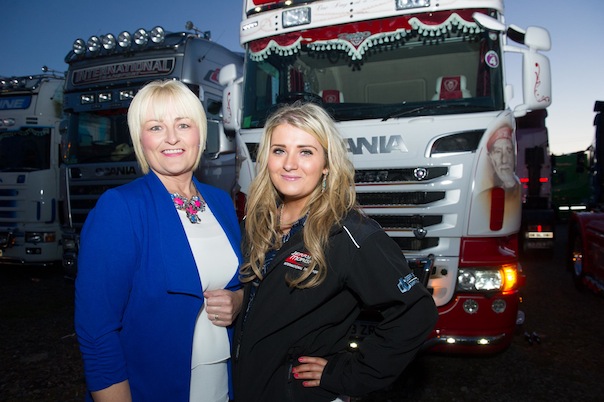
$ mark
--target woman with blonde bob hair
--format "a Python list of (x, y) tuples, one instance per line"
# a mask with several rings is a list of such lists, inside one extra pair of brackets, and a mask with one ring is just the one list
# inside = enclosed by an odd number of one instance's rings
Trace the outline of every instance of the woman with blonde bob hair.
[[(240, 270), (241, 281), (245, 283), (243, 306), (236, 323), (233, 350), (233, 379), (235, 399), (239, 402), (288, 400), (322, 402), (347, 400), (349, 396), (360, 396), (388, 385), (396, 379), (413, 358), (436, 323), (437, 312), (431, 295), (412, 273), (399, 247), (376, 222), (364, 215), (357, 206), (354, 185), (354, 169), (348, 157), (346, 145), (329, 114), (317, 104), (297, 103), (281, 107), (268, 118), (259, 147), (256, 165), (257, 175), (250, 187), (244, 228), (243, 251), (245, 261)], [(356, 352), (348, 350), (349, 334), (362, 306), (379, 307), (383, 317), (374, 334), (367, 337)]]
[(87, 386), (86, 400), (103, 401), (187, 401), (228, 402), (231, 389), (229, 376), (232, 324), (241, 308), (243, 292), (238, 277), (238, 268), (242, 260), (239, 224), (231, 197), (224, 191), (200, 182), (194, 175), (206, 142), (206, 117), (200, 100), (184, 83), (173, 80), (150, 82), (132, 100), (128, 113), (128, 123), (136, 156), (144, 175), (128, 183), (106, 191), (88, 215), (82, 230), (76, 283), (75, 326), (82, 355)]
[(163, 120), (167, 113), (169, 107), (173, 107), (192, 121), (199, 130), (199, 146), (193, 171), (197, 169), (201, 159), (202, 154), (205, 149), (207, 136), (207, 121), (205, 113), (200, 101), (186, 85), (178, 81), (171, 80), (155, 81), (148, 84), (139, 91), (131, 103), (128, 112), (128, 124), (135, 154), (143, 175), (149, 173), (149, 165), (145, 157), (140, 140), (143, 124), (151, 114), (158, 121)]

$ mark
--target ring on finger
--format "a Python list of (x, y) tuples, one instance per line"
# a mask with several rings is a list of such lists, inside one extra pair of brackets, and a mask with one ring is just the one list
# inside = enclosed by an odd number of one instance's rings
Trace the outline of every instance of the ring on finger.
[(218, 321), (219, 319), (218, 315), (216, 314), (214, 314), (214, 321)]

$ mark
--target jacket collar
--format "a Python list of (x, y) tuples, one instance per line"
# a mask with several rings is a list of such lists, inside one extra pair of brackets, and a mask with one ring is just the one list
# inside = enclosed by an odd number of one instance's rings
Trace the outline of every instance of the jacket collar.
[[(157, 235), (150, 238), (157, 240), (158, 244), (150, 244), (150, 248), (155, 247), (159, 248), (159, 255), (162, 261), (159, 265), (163, 268), (166, 282), (166, 288), (169, 293), (184, 293), (203, 298), (201, 285), (195, 262), (179, 217), (169, 193), (163, 184), (154, 172), (150, 171), (144, 178), (148, 190), (147, 199), (147, 204), (151, 211), (148, 224), (157, 229)], [(155, 225), (150, 221), (155, 220)]]
[[(155, 219), (158, 243), (149, 247), (159, 247), (166, 282), (166, 288), (169, 293), (177, 293), (188, 294), (203, 299), (203, 294), (198, 271), (191, 249), (180, 219), (167, 190), (154, 172), (150, 171), (144, 178), (148, 189), (147, 199), (148, 205), (153, 211), (149, 219)], [(194, 177), (193, 182), (225, 232), (240, 262), (242, 258), (240, 250), (240, 236), (238, 236), (238, 227), (227, 229), (228, 216), (222, 211), (225, 207), (213, 193), (211, 187), (203, 185)], [(235, 266), (233, 276), (227, 288), (235, 288), (239, 287), (237, 268)]]

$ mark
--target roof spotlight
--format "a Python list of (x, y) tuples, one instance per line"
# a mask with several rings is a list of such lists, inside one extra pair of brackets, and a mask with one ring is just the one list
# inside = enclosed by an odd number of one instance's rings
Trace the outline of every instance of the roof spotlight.
[(72, 48), (74, 53), (78, 55), (85, 53), (86, 49), (86, 44), (83, 39), (79, 38), (74, 41)]
[(120, 47), (125, 48), (129, 47), (131, 45), (132, 39), (131, 35), (128, 31), (124, 31), (119, 34), (118, 39), (118, 43)]
[(162, 43), (165, 37), (165, 33), (164, 29), (160, 26), (156, 26), (151, 30), (150, 35), (151, 41), (154, 43)]
[(114, 35), (110, 33), (101, 38), (103, 48), (107, 50), (110, 50), (116, 47), (116, 39)]
[(101, 42), (99, 37), (95, 36), (92, 36), (88, 39), (87, 44), (88, 50), (91, 52), (95, 52), (99, 50), (101, 46)]
[(134, 41), (137, 45), (141, 46), (145, 45), (148, 41), (149, 37), (149, 35), (146, 30), (145, 30), (141, 28), (134, 33)]

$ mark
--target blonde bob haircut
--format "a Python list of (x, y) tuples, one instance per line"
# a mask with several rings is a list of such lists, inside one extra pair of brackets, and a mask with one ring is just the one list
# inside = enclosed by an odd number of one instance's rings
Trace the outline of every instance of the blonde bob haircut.
[(245, 227), (247, 240), (247, 261), (240, 269), (242, 281), (247, 282), (257, 279), (262, 280), (262, 269), (267, 251), (280, 248), (282, 244), (282, 237), (279, 230), (279, 206), (282, 202), (281, 194), (277, 191), (270, 179), (267, 167), (273, 131), (279, 126), (286, 124), (302, 130), (316, 138), (321, 145), (326, 158), (327, 175), (318, 181), (306, 205), (307, 217), (303, 232), (304, 244), (312, 257), (310, 265), (299, 277), (287, 277), (289, 286), (300, 288), (311, 288), (323, 282), (327, 273), (327, 263), (324, 251), (327, 247), (330, 233), (334, 226), (340, 224), (346, 214), (356, 206), (356, 195), (354, 187), (354, 168), (348, 156), (345, 143), (329, 114), (321, 107), (315, 104), (297, 102), (291, 105), (282, 106), (268, 118), (259, 146), (256, 165), (257, 175), (250, 186)]
[(184, 83), (174, 80), (152, 81), (143, 87), (134, 97), (130, 105), (127, 117), (130, 134), (137, 160), (144, 175), (149, 172), (149, 165), (142, 150), (141, 135), (144, 123), (150, 119), (163, 121), (172, 107), (178, 116), (191, 119), (198, 128), (200, 135), (200, 144), (196, 163), (192, 170), (197, 168), (206, 145), (207, 131), (207, 122), (206, 115), (200, 100)]

